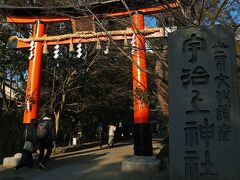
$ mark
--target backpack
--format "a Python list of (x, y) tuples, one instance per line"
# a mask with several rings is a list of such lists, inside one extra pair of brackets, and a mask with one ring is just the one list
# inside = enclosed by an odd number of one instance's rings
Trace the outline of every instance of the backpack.
[(37, 130), (37, 137), (41, 139), (46, 137), (49, 131), (48, 122), (49, 121), (41, 121), (38, 123)]
[(96, 136), (99, 137), (101, 137), (105, 134), (103, 128), (102, 127), (98, 127), (96, 132)]
[(96, 135), (99, 137), (102, 135), (102, 129), (103, 128), (99, 127), (98, 126)]

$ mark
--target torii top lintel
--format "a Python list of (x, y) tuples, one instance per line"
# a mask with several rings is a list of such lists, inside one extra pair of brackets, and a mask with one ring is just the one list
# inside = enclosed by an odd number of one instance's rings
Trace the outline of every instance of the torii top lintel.
[[(82, 12), (81, 10), (85, 10), (87, 6), (98, 18), (111, 18), (128, 16), (129, 12), (122, 3), (121, 0), (108, 0), (106, 1), (96, 2), (87, 4), (83, 4), (77, 7), (26, 7), (0, 6), (1, 14), (4, 14), (7, 18), (7, 22), (12, 23), (33, 23), (37, 20), (40, 20), (44, 22), (56, 22), (71, 21), (70, 17), (87, 16), (86, 11)], [(146, 1), (138, 0), (125, 0), (126, 4), (131, 12), (137, 10), (142, 12), (145, 14), (152, 14), (170, 8), (175, 8), (179, 6), (179, 0), (169, 0), (165, 1), (161, 0), (150, 0)], [(63, 14), (61, 15), (55, 15), (57, 14)]]

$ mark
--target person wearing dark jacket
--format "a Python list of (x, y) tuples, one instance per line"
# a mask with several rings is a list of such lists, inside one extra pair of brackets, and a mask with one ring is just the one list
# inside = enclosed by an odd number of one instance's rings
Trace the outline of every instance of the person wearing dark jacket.
[(96, 134), (97, 139), (98, 137), (100, 149), (102, 149), (103, 141), (103, 140), (105, 133), (102, 126), (102, 123), (99, 123), (99, 126), (97, 127)]
[[(54, 147), (55, 145), (55, 141), (56, 133), (54, 124), (51, 119), (47, 116), (46, 115), (43, 119), (39, 120), (38, 124), (38, 128), (37, 132), (39, 149), (39, 154), (38, 165), (40, 169), (45, 169), (46, 167), (46, 163), (49, 159), (52, 152), (53, 145)], [(46, 124), (46, 132), (42, 133), (42, 136), (39, 132), (39, 126), (42, 124)], [(47, 150), (45, 155), (45, 149)]]
[(36, 133), (37, 123), (36, 119), (32, 119), (30, 124), (26, 126), (25, 130), (24, 131), (24, 144), (22, 152), (22, 156), (20, 160), (15, 168), (16, 171), (20, 171), (18, 170), (24, 167), (27, 167), (32, 168), (33, 166), (33, 161), (32, 154), (35, 150), (36, 148), (36, 144), (37, 140)]

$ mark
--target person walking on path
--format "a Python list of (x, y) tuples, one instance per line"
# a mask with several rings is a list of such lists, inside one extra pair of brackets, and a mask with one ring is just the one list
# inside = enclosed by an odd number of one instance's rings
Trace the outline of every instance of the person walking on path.
[(24, 132), (24, 144), (22, 152), (22, 156), (20, 160), (15, 168), (16, 171), (18, 171), (24, 167), (27, 167), (32, 168), (34, 164), (33, 162), (32, 153), (35, 151), (36, 147), (36, 140), (37, 142), (36, 133), (36, 129), (37, 123), (36, 119), (32, 119), (30, 125), (27, 126)]
[(109, 125), (108, 138), (108, 148), (113, 148), (114, 135), (116, 130), (116, 126), (115, 126), (111, 124)]
[[(52, 152), (52, 149), (55, 144), (56, 132), (55, 127), (49, 115), (48, 113), (48, 115), (43, 118), (44, 119), (39, 120), (37, 129), (37, 133), (39, 148), (39, 156), (38, 163), (39, 169), (45, 169), (46, 167), (46, 163), (49, 159)], [(45, 155), (45, 149), (47, 150)]]
[(106, 135), (103, 129), (102, 123), (99, 123), (99, 127), (98, 125), (96, 132), (96, 136), (99, 142), (100, 149), (102, 149), (103, 141), (105, 135)]

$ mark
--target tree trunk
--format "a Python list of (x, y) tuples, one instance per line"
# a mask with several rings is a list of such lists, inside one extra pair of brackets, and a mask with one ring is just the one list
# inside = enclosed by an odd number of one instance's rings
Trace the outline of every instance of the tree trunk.
[(12, 89), (13, 83), (12, 84), (13, 81), (12, 68), (10, 70), (10, 92), (8, 104), (8, 108), (11, 109), (12, 93)]
[(56, 72), (56, 68), (54, 65), (53, 70), (53, 78), (52, 87), (51, 98), (52, 96), (50, 108), (51, 112), (52, 115), (54, 111), (54, 107), (55, 95), (55, 80)]
[(61, 102), (60, 107), (56, 113), (55, 111), (55, 122), (56, 132), (56, 136), (58, 133), (59, 127), (60, 115), (63, 109), (66, 99), (66, 95), (65, 92), (62, 96), (62, 98)]
[(60, 110), (56, 113), (55, 118), (55, 124), (56, 132), (56, 136), (58, 134), (59, 126), (60, 114)]
[(1, 83), (1, 87), (2, 101), (2, 109), (6, 111), (9, 111), (9, 109), (7, 105), (7, 100), (5, 86), (6, 88), (5, 84), (5, 80), (6, 76), (5, 68), (2, 68), (1, 79), (2, 77)]
[(165, 61), (166, 63), (167, 51), (165, 50), (163, 50), (161, 54), (160, 60), (157, 60), (156, 62), (155, 69), (156, 75), (157, 73), (162, 79), (159, 79), (158, 77), (155, 81), (155, 82), (157, 86), (157, 92), (158, 104), (159, 102), (161, 112), (164, 119), (168, 119), (169, 114), (168, 109), (168, 87), (166, 83), (162, 80), (163, 79), (166, 81), (167, 83), (167, 72), (166, 74), (167, 69), (168, 68), (163, 66), (163, 61)]

